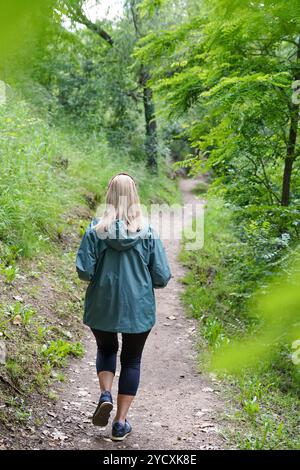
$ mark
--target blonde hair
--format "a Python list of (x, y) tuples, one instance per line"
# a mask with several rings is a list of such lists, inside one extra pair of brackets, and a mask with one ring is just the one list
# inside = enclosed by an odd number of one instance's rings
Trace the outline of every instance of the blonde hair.
[(99, 233), (107, 232), (115, 221), (116, 220), (121, 218), (124, 222), (127, 230), (131, 232), (136, 232), (142, 229), (143, 225), (143, 219), (141, 206), (135, 182), (131, 176), (126, 173), (120, 173), (111, 178), (106, 195), (106, 206), (103, 215), (98, 223), (93, 228)]

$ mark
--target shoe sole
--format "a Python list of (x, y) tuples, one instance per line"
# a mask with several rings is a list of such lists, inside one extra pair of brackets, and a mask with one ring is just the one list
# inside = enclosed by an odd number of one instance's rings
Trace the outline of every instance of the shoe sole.
[(125, 434), (125, 435), (121, 437), (117, 437), (111, 436), (111, 440), (116, 441), (123, 441), (126, 437), (130, 435), (132, 431), (129, 431), (129, 432)]
[(110, 414), (113, 408), (113, 404), (109, 402), (103, 402), (96, 410), (94, 414), (92, 419), (92, 423), (96, 426), (98, 426), (105, 427), (108, 423), (110, 416)]

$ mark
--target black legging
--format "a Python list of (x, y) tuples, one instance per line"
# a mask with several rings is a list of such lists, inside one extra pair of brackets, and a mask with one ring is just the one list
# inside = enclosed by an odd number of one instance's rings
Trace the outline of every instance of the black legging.
[[(140, 375), (140, 366), (143, 349), (147, 338), (151, 330), (141, 333), (122, 333), (122, 348), (120, 357), (121, 365), (121, 370), (119, 379), (118, 394), (132, 395), (135, 396), (139, 385)], [(109, 371), (115, 374), (116, 368), (116, 363), (118, 347), (118, 334), (94, 329), (91, 329), (96, 339), (97, 345), (97, 349), (96, 366), (97, 374), (102, 371)]]

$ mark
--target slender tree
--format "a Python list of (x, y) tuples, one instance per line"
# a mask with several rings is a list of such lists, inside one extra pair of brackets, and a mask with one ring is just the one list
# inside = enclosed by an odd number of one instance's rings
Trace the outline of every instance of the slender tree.
[[(296, 151), (297, 138), (298, 134), (299, 120), (299, 113), (300, 109), (299, 104), (293, 102), (293, 99), (290, 105), (290, 126), (287, 144), (287, 154), (285, 160), (283, 179), (282, 189), (281, 204), (288, 207), (290, 199), (290, 193), (291, 181), (293, 166), (295, 160), (297, 156)], [(297, 48), (296, 63), (296, 69), (294, 75), (294, 81), (300, 80), (300, 37), (297, 43), (295, 44)]]
[[(153, 99), (153, 93), (149, 83), (151, 76), (149, 67), (145, 64), (141, 62), (139, 70), (139, 76), (138, 81), (143, 91), (143, 101), (145, 120), (146, 133), (145, 146), (147, 157), (147, 164), (155, 173), (157, 170), (157, 125), (155, 113), (155, 107)], [(137, 41), (143, 36), (142, 30), (141, 19), (137, 9), (139, 3), (135, 0), (128, 0), (127, 4), (131, 13)]]

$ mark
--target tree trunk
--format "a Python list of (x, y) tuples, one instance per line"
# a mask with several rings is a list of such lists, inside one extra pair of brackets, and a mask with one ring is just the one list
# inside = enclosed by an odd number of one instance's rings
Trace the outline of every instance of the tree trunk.
[[(283, 179), (282, 187), (281, 206), (288, 206), (290, 201), (290, 191), (291, 179), (293, 167), (295, 151), (296, 142), (297, 134), (297, 128), (291, 125), (289, 139), (288, 144), (288, 148), (287, 155), (285, 159)], [(295, 120), (297, 127), (299, 119), (297, 115), (297, 120)], [(299, 109), (297, 113), (298, 115)]]
[[(150, 78), (150, 74), (146, 67), (142, 64), (140, 69), (139, 84), (143, 90), (143, 101), (145, 120), (146, 135), (145, 138), (145, 148), (147, 159), (147, 165), (155, 174), (157, 171), (157, 157), (158, 153), (157, 148), (157, 126), (155, 114), (155, 109), (152, 91), (148, 84)], [(85, 15), (81, 9), (75, 9), (72, 14), (73, 18), (97, 34), (111, 46), (114, 46), (113, 38), (98, 24), (91, 22)], [(134, 1), (129, 3), (132, 14), (133, 22), (137, 39), (142, 36), (139, 30), (139, 19), (136, 10), (136, 2)]]
[(146, 68), (142, 64), (140, 75), (140, 82), (143, 88), (143, 100), (145, 120), (146, 135), (145, 140), (145, 148), (147, 159), (147, 165), (153, 172), (157, 172), (157, 125), (155, 115), (155, 108), (153, 100), (153, 96), (151, 88), (148, 85), (148, 83), (150, 76)]
[[(291, 110), (290, 127), (288, 140), (287, 145), (287, 152), (285, 160), (282, 187), (281, 206), (288, 206), (290, 201), (290, 192), (291, 180), (293, 165), (296, 155), (295, 155), (297, 140), (299, 120), (299, 113), (300, 109), (299, 104), (291, 103)], [(300, 55), (300, 38), (298, 42), (297, 59), (297, 64), (299, 67)], [(300, 71), (297, 70), (294, 77), (294, 81), (300, 80)]]
[[(145, 127), (146, 131), (145, 140), (145, 148), (148, 168), (154, 173), (158, 171), (157, 158), (158, 154), (157, 149), (157, 125), (155, 113), (155, 108), (153, 100), (153, 94), (151, 89), (148, 84), (150, 77), (149, 71), (145, 65), (141, 63), (139, 78), (139, 84), (143, 90), (143, 101), (145, 120)], [(137, 3), (135, 0), (131, 0), (129, 3), (131, 13), (136, 36), (137, 40), (143, 36), (140, 30), (140, 19), (137, 10)]]

